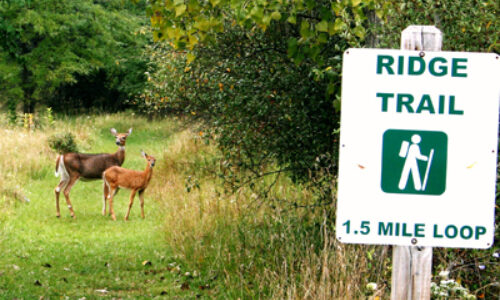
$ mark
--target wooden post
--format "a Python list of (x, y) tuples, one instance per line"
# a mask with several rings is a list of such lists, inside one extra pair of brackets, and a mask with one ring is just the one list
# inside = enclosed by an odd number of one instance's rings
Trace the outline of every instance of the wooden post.
[[(393, 246), (393, 265), (391, 285), (391, 300), (419, 300), (430, 299), (430, 290), (432, 271), (432, 247), (406, 246)], [(442, 43), (442, 32), (434, 26), (425, 26), (411, 25), (402, 32), (401, 41), (401, 50), (407, 50), (430, 51), (441, 51)], [(414, 239), (415, 245), (418, 245), (418, 240)]]

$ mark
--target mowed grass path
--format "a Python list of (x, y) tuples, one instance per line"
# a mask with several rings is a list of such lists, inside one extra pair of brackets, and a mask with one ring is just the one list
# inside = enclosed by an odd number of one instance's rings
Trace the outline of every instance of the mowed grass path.
[[(107, 216), (102, 216), (102, 181), (85, 182), (77, 181), (70, 194), (76, 216), (75, 220), (70, 217), (64, 198), (61, 192), (61, 219), (56, 218), (54, 189), (60, 180), (54, 176), (54, 162), (29, 175), (29, 179), (20, 189), (29, 202), (16, 200), (9, 207), (7, 216), (3, 216), (0, 226), (0, 299), (48, 299), (58, 298), (82, 299), (121, 298), (125, 299), (152, 298), (171, 298), (175, 292), (182, 294), (179, 281), (171, 271), (173, 260), (164, 239), (164, 220), (161, 202), (166, 195), (151, 194), (151, 186), (164, 184), (161, 177), (155, 174), (145, 196), (145, 219), (140, 218), (139, 198), (135, 200), (129, 222), (123, 221), (129, 198), (129, 191), (122, 189), (115, 198), (115, 212), (118, 219), (115, 223)], [(82, 118), (68, 120), (69, 127), (55, 132), (88, 129), (89, 140), (86, 152), (115, 152), (114, 138), (109, 132), (111, 126), (124, 133), (130, 126), (134, 131), (127, 141), (124, 167), (143, 171), (146, 163), (139, 153), (141, 149), (157, 158), (157, 164), (161, 165), (162, 157), (175, 126), (169, 121), (148, 123), (143, 119), (124, 114), (111, 117)]]

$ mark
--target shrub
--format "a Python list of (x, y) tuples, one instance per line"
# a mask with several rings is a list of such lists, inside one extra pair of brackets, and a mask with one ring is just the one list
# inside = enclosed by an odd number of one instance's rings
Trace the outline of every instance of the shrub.
[(51, 149), (52, 149), (58, 153), (62, 154), (72, 152), (77, 152), (78, 148), (75, 141), (74, 135), (70, 133), (60, 133), (53, 135), (48, 138), (48, 143)]

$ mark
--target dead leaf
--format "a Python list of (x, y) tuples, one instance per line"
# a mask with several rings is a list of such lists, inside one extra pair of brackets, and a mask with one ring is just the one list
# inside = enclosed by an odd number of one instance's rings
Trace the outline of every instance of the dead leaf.
[(180, 286), (181, 290), (189, 290), (190, 288), (188, 283), (186, 282), (184, 282), (181, 286), (181, 288)]

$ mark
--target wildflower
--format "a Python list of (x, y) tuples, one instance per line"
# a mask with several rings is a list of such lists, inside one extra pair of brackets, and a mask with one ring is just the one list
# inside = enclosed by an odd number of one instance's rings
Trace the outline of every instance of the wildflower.
[(452, 279), (448, 280), (441, 280), (440, 285), (446, 287), (456, 286), (455, 285), (455, 281)]
[(444, 270), (440, 272), (439, 275), (443, 280), (449, 279), (449, 273), (451, 273), (447, 270)]
[(477, 267), (481, 270), (485, 270), (486, 268), (486, 266), (484, 265), (480, 265)]
[(373, 282), (371, 282), (367, 284), (366, 287), (369, 291), (375, 291), (377, 288), (377, 284)]
[(446, 291), (441, 291), (439, 294), (439, 296), (445, 297), (449, 297), (449, 293)]

